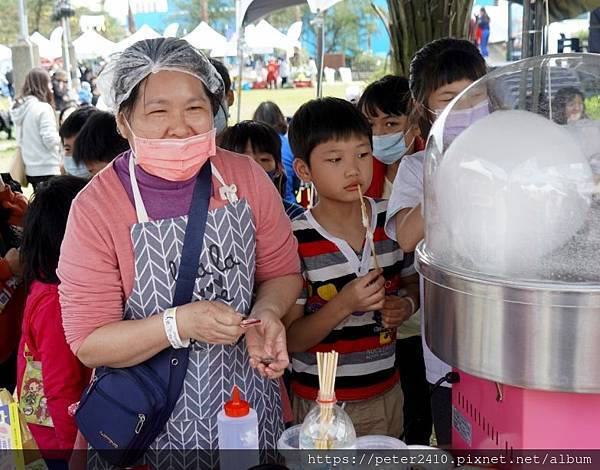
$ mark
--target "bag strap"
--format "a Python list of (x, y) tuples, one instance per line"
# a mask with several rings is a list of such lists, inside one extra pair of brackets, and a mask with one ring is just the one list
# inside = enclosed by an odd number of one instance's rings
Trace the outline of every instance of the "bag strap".
[[(201, 255), (210, 199), (212, 192), (212, 174), (211, 165), (208, 161), (203, 166), (200, 171), (195, 184), (185, 232), (180, 264), (177, 276), (173, 303), (174, 307), (187, 304), (192, 300)], [(187, 370), (189, 355), (189, 348), (180, 349), (168, 348), (169, 360), (169, 368), (168, 403), (164, 410), (165, 423), (170, 416), (180, 395)]]
[(198, 271), (200, 256), (202, 251), (204, 235), (210, 199), (212, 192), (212, 175), (211, 164), (207, 162), (200, 171), (195, 184), (186, 228), (173, 301), (173, 308), (191, 302)]

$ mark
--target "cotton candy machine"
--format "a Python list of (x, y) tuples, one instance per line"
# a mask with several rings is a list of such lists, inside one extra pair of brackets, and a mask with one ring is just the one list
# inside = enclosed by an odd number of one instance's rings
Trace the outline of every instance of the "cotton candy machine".
[(600, 414), (600, 171), (600, 56), (588, 54), (563, 54), (529, 59), (492, 71), (456, 98), (436, 121), (427, 145), (425, 168), (425, 239), (417, 249), (417, 267), (424, 279), (426, 342), (437, 356), (454, 367), (461, 378), (453, 387), (453, 447), (477, 449), (589, 449), (598, 447)]

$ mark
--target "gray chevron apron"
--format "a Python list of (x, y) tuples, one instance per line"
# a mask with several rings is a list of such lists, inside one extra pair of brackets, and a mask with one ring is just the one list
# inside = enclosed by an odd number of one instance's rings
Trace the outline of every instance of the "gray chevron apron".
[[(280, 393), (277, 381), (264, 379), (250, 367), (245, 339), (235, 346), (216, 345), (198, 342), (191, 344), (188, 368), (181, 395), (163, 433), (155, 440), (144, 460), (155, 469), (202, 469), (215, 467), (218, 462), (217, 414), (229, 398), (233, 386), (237, 385), (245, 398), (257, 412), (259, 423), (259, 444), (263, 452), (262, 458), (270, 459), (283, 428)], [(243, 315), (250, 314), (255, 272), (255, 226), (250, 206), (245, 199), (238, 200), (235, 185), (226, 185), (214, 164), (211, 172), (221, 185), (217, 193), (228, 202), (225, 206), (208, 212), (203, 246), (193, 300), (220, 301), (231, 306)], [(135, 282), (131, 295), (126, 301), (124, 319), (142, 319), (163, 311), (171, 306), (187, 220), (187, 216), (152, 221), (148, 218), (135, 176), (133, 158), (130, 158), (129, 168), (138, 222), (131, 227), (135, 264)]]

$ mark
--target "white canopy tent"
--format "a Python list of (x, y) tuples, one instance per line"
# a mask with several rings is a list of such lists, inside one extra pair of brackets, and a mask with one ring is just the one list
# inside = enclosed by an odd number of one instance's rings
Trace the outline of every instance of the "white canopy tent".
[[(311, 12), (319, 17), (320, 29), (320, 37), (318, 54), (320, 58), (319, 63), (319, 70), (317, 82), (317, 95), (321, 96), (322, 87), (324, 46), (323, 44), (325, 35), (324, 19), (323, 13), (329, 8), (343, 0), (236, 0), (236, 26), (238, 33), (242, 31), (244, 26), (254, 22), (274, 11), (293, 6), (308, 3)], [(240, 119), (241, 113), (241, 78), (242, 74), (244, 49), (238, 44), (239, 77), (239, 81), (237, 102), (238, 106), (237, 113), (238, 120)], [(241, 44), (245, 43), (242, 37)]]
[(10, 48), (6, 46), (2, 45), (0, 45), (0, 62), (7, 60), (10, 60), (12, 57), (12, 52)]
[(225, 36), (219, 33), (207, 24), (207, 23), (203, 21), (189, 33), (182, 38), (198, 49), (209, 50), (220, 47), (223, 48), (228, 41)]
[(210, 53), (211, 57), (217, 57), (221, 58), (228, 57), (236, 57), (238, 54), (238, 50), (237, 33), (234, 33), (230, 40), (216, 46), (217, 47), (212, 48)]
[(116, 43), (107, 39), (94, 30), (93, 29), (85, 32), (83, 34), (73, 41), (73, 44), (78, 58), (85, 60), (93, 59), (101, 57), (106, 59), (115, 49)]
[(148, 39), (154, 39), (159, 38), (162, 36), (148, 25), (144, 24), (134, 33), (116, 44), (115, 47), (115, 52), (120, 52), (136, 42), (141, 40)]
[(294, 43), (296, 47), (300, 47), (300, 38), (302, 31), (302, 25), (303, 25), (302, 21), (300, 21), (293, 23), (288, 29), (286, 35), (290, 41)]
[(315, 14), (322, 12), (341, 1), (342, 0), (237, 0), (236, 7), (239, 1), (239, 12), (240, 16), (239, 21), (244, 25), (252, 23), (274, 11), (297, 5), (308, 3), (311, 12)]
[(57, 26), (51, 33), (49, 37), (50, 42), (55, 45), (62, 45), (63, 35), (63, 27), (61, 26)]
[(179, 24), (177, 23), (170, 23), (165, 29), (163, 32), (163, 36), (166, 37), (175, 37), (177, 36), (177, 32), (179, 28)]
[[(299, 41), (292, 41), (288, 36), (277, 29), (265, 20), (264, 19), (259, 21), (259, 22), (254, 29), (253, 34), (257, 36), (256, 42), (262, 41), (271, 47), (273, 47), (286, 50), (287, 54), (291, 56), (294, 52), (294, 49)], [(246, 28), (247, 40), (249, 46), (252, 47), (252, 42), (249, 37), (248, 30), (253, 25), (251, 25)]]
[[(301, 22), (294, 23), (287, 32), (291, 31), (291, 35), (285, 34), (275, 28), (265, 20), (261, 20), (257, 25), (249, 25), (244, 28), (244, 55), (249, 54), (273, 54), (275, 49), (285, 50), (288, 55), (293, 55), (295, 47), (300, 47), (300, 43), (298, 39), (300, 35), (302, 26)], [(237, 33), (234, 33), (231, 39), (212, 48), (211, 53), (211, 57), (234, 57), (238, 55)]]
[(37, 31), (30, 36), (31, 41), (38, 46), (39, 52), (40, 57), (51, 61), (57, 58), (62, 56), (61, 46), (60, 42), (57, 44), (52, 42)]

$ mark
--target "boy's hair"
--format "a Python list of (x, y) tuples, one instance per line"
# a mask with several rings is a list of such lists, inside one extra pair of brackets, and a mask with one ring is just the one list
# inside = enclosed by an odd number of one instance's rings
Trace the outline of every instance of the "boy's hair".
[(73, 160), (77, 165), (82, 164), (100, 162), (104, 162), (108, 163), (121, 153), (129, 149), (129, 142), (117, 132), (116, 120), (114, 115), (110, 113), (102, 111), (96, 111), (89, 118), (78, 134), (73, 147)]
[(356, 107), (349, 102), (339, 98), (328, 97), (312, 100), (302, 105), (295, 113), (290, 124), (288, 136), (291, 148), (295, 157), (301, 159), (310, 165), (310, 155), (317, 145), (333, 140), (342, 140), (351, 136), (362, 136), (367, 137), (372, 145), (372, 129), (365, 117)]
[(96, 108), (90, 105), (86, 105), (76, 109), (67, 117), (60, 127), (59, 134), (62, 140), (76, 136), (81, 130), (92, 114), (98, 112)]
[(244, 120), (225, 130), (222, 136), (220, 147), (243, 155), (249, 142), (254, 152), (268, 153), (272, 155), (277, 165), (280, 165), (282, 160), (281, 153), (281, 139), (275, 130), (266, 123), (249, 120)]
[(280, 134), (284, 134), (287, 132), (288, 128), (287, 122), (284, 115), (278, 105), (270, 101), (265, 101), (258, 106), (253, 115), (253, 120), (265, 123), (272, 127)]
[(224, 85), (224, 97), (231, 89), (232, 84), (229, 72), (226, 66), (220, 61), (211, 57), (212, 58), (208, 58), (209, 61), (213, 66), (221, 77), (223, 81)]
[(57, 284), (59, 280), (56, 274), (60, 252), (60, 247), (64, 236), (71, 203), (79, 191), (87, 184), (87, 180), (73, 176), (58, 176), (50, 179), (39, 186), (30, 203), (24, 219), (23, 239), (20, 251), (24, 279), (28, 289), (34, 279), (45, 283)]
[[(67, 117), (75, 110), (79, 108), (78, 104), (74, 101), (66, 101), (63, 108), (59, 113), (59, 117), (58, 121), (59, 123), (59, 127), (63, 124)], [(91, 105), (84, 105), (84, 107), (88, 107)]]
[(408, 78), (400, 76), (388, 75), (368, 85), (359, 99), (357, 107), (364, 113), (370, 116), (376, 116), (380, 112), (387, 115), (393, 115), (400, 116), (409, 114), (411, 98)]
[(475, 81), (487, 74), (487, 68), (485, 60), (475, 45), (467, 40), (452, 38), (441, 38), (427, 44), (416, 53), (410, 64), (409, 84), (412, 97), (416, 103), (422, 105), (414, 107), (414, 112), (411, 120), (413, 124), (418, 121), (422, 136), (426, 138), (429, 133), (431, 126), (427, 113), (423, 111), (423, 106), (427, 106), (428, 99), (433, 92), (443, 86), (453, 82), (466, 79)]
[(287, 179), (282, 163), (281, 148), (281, 140), (276, 130), (266, 123), (248, 120), (240, 122), (233, 126), (226, 129), (221, 137), (220, 147), (237, 153), (244, 154), (248, 143), (250, 143), (252, 150), (257, 153), (268, 153), (272, 155), (276, 164), (276, 168), (280, 174), (276, 184), (281, 195), (284, 197)]

